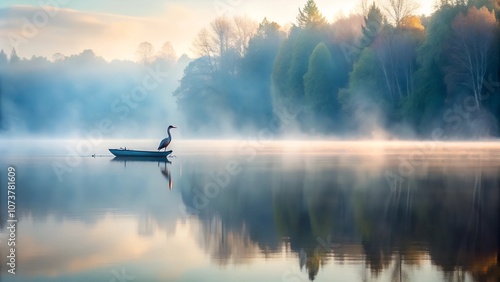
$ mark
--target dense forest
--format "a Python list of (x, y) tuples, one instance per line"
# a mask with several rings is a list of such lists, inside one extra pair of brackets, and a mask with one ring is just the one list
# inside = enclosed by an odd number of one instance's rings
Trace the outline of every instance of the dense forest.
[(186, 68), (179, 87), (175, 92), (180, 109), (185, 112), (188, 125), (195, 130), (219, 130), (229, 127), (242, 129), (253, 128), (262, 131), (285, 132), (378, 138), (400, 137), (405, 138), (432, 138), (436, 139), (489, 137), (498, 135), (498, 119), (500, 115), (498, 46), (499, 34), (499, 1), (480, 0), (462, 1), (441, 1), (431, 16), (414, 15), (419, 5), (410, 0), (390, 1), (380, 4), (363, 5), (363, 15), (354, 15), (329, 23), (313, 0), (309, 0), (299, 11), (295, 24), (288, 28), (280, 27), (277, 23), (264, 19), (258, 26), (245, 18), (219, 17), (198, 34), (193, 46), (199, 56)]
[[(168, 123), (176, 123), (186, 136), (276, 136), (333, 135), (342, 138), (374, 138), (473, 139), (499, 136), (500, 100), (499, 68), (500, 0), (440, 0), (432, 15), (417, 15), (418, 4), (412, 0), (363, 1), (358, 13), (329, 22), (313, 0), (309, 0), (300, 8), (293, 24), (282, 26), (265, 17), (260, 24), (246, 17), (219, 16), (197, 34), (191, 50), (197, 55), (191, 59), (183, 55), (179, 60), (169, 43), (156, 52), (151, 44), (143, 41), (137, 49), (138, 61), (105, 61), (90, 50), (71, 56), (56, 54), (50, 59), (34, 56), (30, 59), (20, 58), (13, 48), (9, 56), (0, 51), (0, 130), (8, 133), (51, 134), (55, 133), (80, 135), (103, 121), (109, 121), (118, 129), (108, 135), (123, 136), (121, 129), (139, 132), (141, 136), (163, 131)], [(165, 74), (158, 85), (150, 89), (136, 88), (143, 83), (144, 77), (159, 72)]]

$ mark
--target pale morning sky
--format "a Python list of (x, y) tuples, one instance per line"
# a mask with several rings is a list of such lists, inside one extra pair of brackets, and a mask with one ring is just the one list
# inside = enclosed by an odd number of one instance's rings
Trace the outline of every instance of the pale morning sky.
[[(245, 15), (259, 22), (265, 17), (281, 24), (294, 22), (299, 8), (305, 4), (306, 0), (210, 0), (206, 1), (196, 0), (103, 0), (1, 0), (0, 5), (0, 49), (4, 49), (9, 54), (14, 45), (20, 56), (25, 57), (39, 55), (51, 58), (53, 54), (58, 52), (68, 55), (80, 52), (85, 49), (92, 49), (97, 54), (108, 60), (115, 59), (127, 59), (134, 60), (136, 48), (143, 41), (151, 42), (157, 50), (166, 41), (170, 41), (179, 55), (186, 53), (190, 55), (192, 42), (198, 31), (215, 18), (225, 13), (229, 16), (236, 15)], [(322, 13), (331, 21), (342, 14), (348, 14), (357, 9), (359, 1), (333, 0), (315, 0)], [(420, 1), (419, 14), (432, 12), (434, 0)], [(60, 6), (59, 10), (50, 9), (46, 7), (55, 3)]]

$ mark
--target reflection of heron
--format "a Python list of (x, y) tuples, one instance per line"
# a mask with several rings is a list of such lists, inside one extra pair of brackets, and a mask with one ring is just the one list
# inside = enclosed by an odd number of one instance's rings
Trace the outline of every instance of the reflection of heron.
[(165, 163), (165, 167), (160, 169), (163, 176), (167, 179), (169, 187), (169, 190), (172, 190), (173, 186), (172, 180), (170, 172), (167, 167), (167, 163)]
[[(170, 191), (171, 189), (172, 191), (173, 186), (171, 174), (167, 167), (167, 164), (173, 164), (166, 158), (162, 159), (156, 158), (125, 158), (127, 157), (119, 158), (116, 157), (111, 160), (111, 162), (121, 163), (119, 162), (123, 162), (125, 169), (127, 166), (127, 162), (131, 162), (132, 163), (136, 162), (139, 163), (152, 162), (152, 163), (156, 162), (160, 168), (161, 172), (162, 175), (167, 179)], [(160, 167), (160, 163), (164, 163), (164, 167)]]
[(172, 163), (166, 158), (146, 158), (126, 157), (116, 157), (110, 160), (112, 161), (110, 162), (123, 163), (125, 168), (127, 167), (127, 162), (132, 163), (143, 163), (150, 162), (154, 163), (154, 162), (158, 163), (158, 167), (159, 167), (161, 163), (170, 164)]
[(168, 136), (168, 137), (163, 139), (160, 143), (158, 149), (158, 150), (165, 149), (165, 152), (167, 147), (171, 142), (172, 138), (171, 136), (170, 129), (175, 128), (177, 127), (170, 125), (167, 130)]

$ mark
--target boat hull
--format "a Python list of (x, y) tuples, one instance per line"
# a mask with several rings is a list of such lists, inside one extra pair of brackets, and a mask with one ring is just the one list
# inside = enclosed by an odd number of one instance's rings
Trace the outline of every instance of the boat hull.
[(117, 157), (136, 158), (165, 158), (173, 152), (171, 150), (167, 151), (142, 151), (138, 150), (118, 149), (109, 149), (110, 152)]

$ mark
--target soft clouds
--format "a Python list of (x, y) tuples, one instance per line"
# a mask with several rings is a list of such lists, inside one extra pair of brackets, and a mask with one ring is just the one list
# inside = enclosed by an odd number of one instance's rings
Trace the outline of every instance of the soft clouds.
[(0, 10), (0, 48), (10, 51), (15, 46), (20, 56), (29, 57), (35, 54), (50, 57), (55, 53), (59, 52), (67, 55), (80, 52), (84, 49), (92, 49), (98, 54), (107, 59), (135, 59), (135, 51), (140, 42), (148, 41), (158, 48), (166, 41), (170, 41), (180, 54), (189, 49), (194, 34), (211, 20), (202, 18), (199, 11), (180, 5), (169, 5), (162, 17), (147, 18), (92, 12), (86, 12), (69, 9), (52, 10), (52, 17), (42, 7), (26, 6), (14, 6)]

